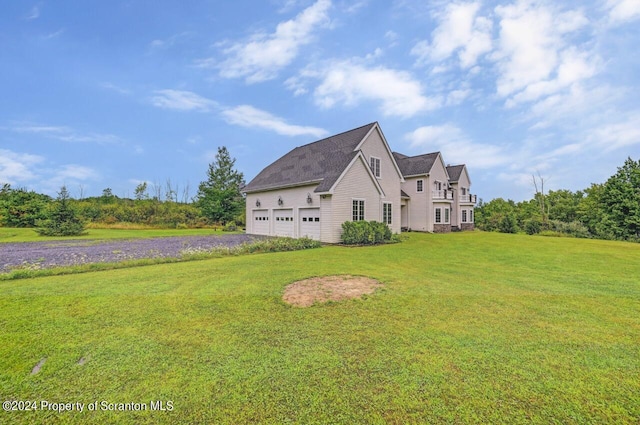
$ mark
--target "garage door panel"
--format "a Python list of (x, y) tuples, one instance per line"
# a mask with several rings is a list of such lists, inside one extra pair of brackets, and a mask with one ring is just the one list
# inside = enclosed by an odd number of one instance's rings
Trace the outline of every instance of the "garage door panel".
[(253, 234), (264, 235), (269, 235), (270, 223), (268, 210), (254, 210), (253, 213)]
[(305, 236), (315, 240), (320, 240), (320, 208), (309, 208), (307, 209), (301, 209), (299, 212), (299, 227), (300, 231), (299, 233), (301, 237)]
[(289, 209), (285, 210), (274, 210), (274, 232), (276, 236), (290, 237), (294, 237), (294, 231), (293, 210)]

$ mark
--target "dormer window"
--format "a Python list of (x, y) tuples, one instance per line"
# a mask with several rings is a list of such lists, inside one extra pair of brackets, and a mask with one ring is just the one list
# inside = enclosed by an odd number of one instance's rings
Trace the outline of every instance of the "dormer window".
[(380, 178), (381, 174), (380, 170), (381, 166), (380, 162), (380, 158), (372, 157), (370, 159), (370, 166), (372, 173), (376, 176), (374, 177)]

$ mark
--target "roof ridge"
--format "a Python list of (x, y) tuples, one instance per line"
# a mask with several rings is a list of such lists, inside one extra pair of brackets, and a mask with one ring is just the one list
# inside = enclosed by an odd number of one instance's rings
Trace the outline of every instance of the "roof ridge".
[(335, 134), (329, 136), (303, 145), (298, 146), (294, 149), (302, 148), (316, 143), (322, 142), (351, 132), (354, 132), (363, 128), (377, 124), (377, 120), (373, 122), (369, 123), (358, 127)]

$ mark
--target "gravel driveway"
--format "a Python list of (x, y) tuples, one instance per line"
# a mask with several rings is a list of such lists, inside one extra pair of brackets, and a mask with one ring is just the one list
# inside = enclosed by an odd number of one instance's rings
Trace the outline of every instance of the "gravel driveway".
[(99, 241), (95, 240), (75, 240), (11, 243), (0, 243), (0, 273), (7, 272), (16, 267), (45, 268), (103, 262), (116, 262), (135, 259), (167, 257), (180, 257), (185, 250), (204, 250), (219, 246), (233, 247), (258, 238), (244, 234), (227, 234), (225, 235), (169, 237), (164, 237), (145, 239)]

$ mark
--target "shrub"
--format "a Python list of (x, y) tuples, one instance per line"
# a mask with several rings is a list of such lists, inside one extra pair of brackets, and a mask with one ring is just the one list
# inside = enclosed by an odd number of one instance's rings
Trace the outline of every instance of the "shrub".
[(552, 220), (551, 223), (551, 230), (567, 235), (579, 238), (589, 238), (592, 236), (586, 226), (581, 223), (576, 221), (570, 222), (564, 222), (556, 220)]
[(527, 234), (532, 235), (540, 233), (542, 230), (542, 221), (535, 217), (525, 221), (524, 225), (524, 229)]
[(342, 231), (341, 240), (343, 244), (350, 245), (373, 245), (396, 241), (393, 237), (392, 232), (386, 224), (374, 221), (347, 221), (342, 224)]
[(508, 214), (503, 217), (498, 226), (498, 230), (502, 233), (518, 233), (517, 223), (515, 218), (512, 214)]
[(223, 231), (231, 232), (233, 231), (237, 231), (238, 229), (237, 225), (236, 225), (235, 221), (230, 221), (232, 222), (228, 222), (223, 228)]

